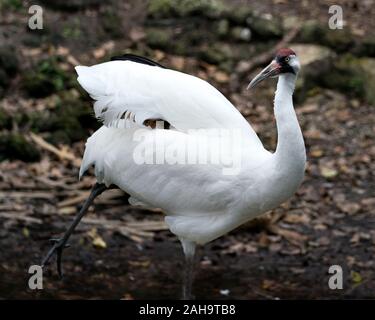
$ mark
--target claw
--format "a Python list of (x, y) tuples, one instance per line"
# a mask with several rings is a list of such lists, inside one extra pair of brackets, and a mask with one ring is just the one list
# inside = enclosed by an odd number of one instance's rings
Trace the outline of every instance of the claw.
[(64, 240), (61, 238), (52, 238), (48, 240), (53, 243), (53, 246), (45, 257), (42, 262), (42, 267), (43, 267), (48, 264), (49, 261), (53, 254), (56, 254), (56, 261), (58, 274), (61, 280), (63, 278), (62, 263), (62, 254), (64, 249), (70, 247), (70, 244), (64, 243)]
[(57, 270), (60, 278), (64, 277), (63, 276), (62, 267), (62, 254), (64, 249), (71, 246), (67, 242), (72, 233), (82, 218), (86, 213), (88, 209), (93, 202), (95, 198), (108, 188), (103, 184), (96, 183), (92, 189), (90, 195), (82, 207), (79, 213), (75, 218), (70, 226), (67, 230), (62, 238), (53, 238), (48, 240), (54, 244), (42, 261), (41, 265), (42, 267), (46, 266), (53, 255), (56, 254)]

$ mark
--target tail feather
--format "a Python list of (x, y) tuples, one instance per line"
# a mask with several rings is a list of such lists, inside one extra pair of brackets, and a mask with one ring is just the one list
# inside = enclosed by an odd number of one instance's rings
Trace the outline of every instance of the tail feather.
[(79, 173), (79, 180), (91, 165), (95, 165), (95, 174), (99, 182), (102, 182), (104, 166), (103, 165), (105, 153), (105, 148), (108, 143), (108, 131), (109, 129), (103, 126), (92, 135), (86, 142), (86, 146)]
[[(161, 116), (154, 111), (144, 110), (143, 104), (138, 103), (139, 100), (145, 103), (147, 98), (136, 93), (132, 94), (131, 99), (127, 96), (119, 94), (115, 92), (116, 83), (114, 79), (106, 79), (106, 73), (99, 69), (95, 66), (91, 67), (83, 66), (77, 66), (76, 69), (78, 76), (77, 80), (80, 84), (90, 95), (95, 101), (94, 106), (94, 110), (96, 118), (102, 121), (105, 126), (110, 127), (130, 128), (136, 126), (143, 127), (143, 122), (149, 118), (160, 118)], [(151, 105), (151, 100), (149, 104)]]
[(82, 66), (76, 66), (75, 69), (78, 75), (77, 80), (80, 84), (90, 95), (94, 99), (98, 101), (100, 97), (108, 95), (106, 91), (107, 84), (102, 77), (100, 73), (95, 72), (92, 67)]

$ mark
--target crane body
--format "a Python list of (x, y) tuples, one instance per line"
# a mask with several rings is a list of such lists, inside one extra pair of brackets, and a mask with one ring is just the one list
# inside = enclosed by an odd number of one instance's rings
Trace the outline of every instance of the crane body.
[[(250, 83), (250, 87), (269, 77), (278, 77), (274, 106), (278, 137), (277, 149), (273, 153), (266, 150), (251, 126), (235, 107), (216, 89), (205, 81), (184, 73), (163, 68), (149, 60), (129, 55), (123, 59), (88, 67), (80, 66), (76, 67), (79, 82), (95, 101), (94, 108), (96, 117), (103, 121), (103, 126), (88, 139), (80, 172), (80, 178), (90, 166), (94, 165), (98, 185), (109, 187), (115, 185), (130, 195), (129, 203), (146, 207), (161, 208), (165, 214), (165, 220), (170, 229), (181, 241), (187, 260), (191, 264), (197, 244), (204, 244), (217, 238), (259, 215), (274, 208), (292, 196), (302, 181), (304, 174), (306, 157), (303, 138), (293, 106), (292, 96), (300, 62), (291, 49), (280, 49), (272, 62)], [(135, 159), (141, 141), (135, 138), (142, 129), (143, 146), (153, 160), (157, 158), (158, 149), (181, 150), (181, 146), (193, 146), (193, 150), (208, 150), (208, 159), (219, 147), (224, 158), (231, 159), (231, 163), (212, 162), (200, 163), (179, 162), (137, 163)], [(167, 121), (171, 129), (149, 127), (145, 125), (149, 119)], [(234, 140), (214, 133), (220, 130), (237, 133)], [(191, 283), (189, 279), (183, 294), (189, 296)], [(224, 174), (235, 163), (237, 168), (230, 174)]]

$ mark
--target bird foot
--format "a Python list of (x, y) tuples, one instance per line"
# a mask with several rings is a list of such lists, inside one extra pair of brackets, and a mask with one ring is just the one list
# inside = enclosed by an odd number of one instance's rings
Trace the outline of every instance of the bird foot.
[(42, 268), (48, 264), (50, 259), (55, 253), (56, 255), (56, 261), (58, 274), (61, 280), (63, 276), (62, 265), (62, 256), (63, 250), (71, 246), (69, 245), (71, 244), (67, 244), (65, 239), (63, 238), (51, 238), (53, 239), (48, 240), (54, 244), (45, 257), (42, 262)]
[(50, 239), (53, 244), (52, 248), (48, 251), (47, 255), (43, 258), (41, 265), (43, 269), (45, 265), (47, 265), (52, 256), (56, 254), (57, 271), (61, 279), (63, 275), (62, 268), (62, 256), (63, 250), (70, 246), (67, 242), (69, 238), (85, 214), (86, 214), (89, 207), (93, 202), (95, 198), (106, 190), (108, 188), (103, 184), (96, 183), (93, 187), (89, 196), (83, 205), (78, 215), (74, 219), (72, 223), (69, 227), (65, 233), (62, 238)]

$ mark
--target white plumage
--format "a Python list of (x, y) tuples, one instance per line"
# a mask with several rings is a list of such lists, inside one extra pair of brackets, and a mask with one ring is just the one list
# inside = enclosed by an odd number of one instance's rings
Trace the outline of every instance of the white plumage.
[[(255, 132), (234, 106), (215, 88), (201, 79), (176, 71), (129, 61), (113, 61), (89, 67), (76, 66), (79, 84), (96, 100), (94, 106), (95, 114), (105, 124), (88, 139), (80, 173), (80, 177), (90, 165), (94, 165), (97, 179), (108, 186), (114, 184), (131, 195), (130, 204), (161, 208), (166, 214), (165, 220), (171, 230), (183, 241), (204, 244), (222, 235), (254, 217), (276, 206), (292, 195), (302, 180), (304, 168), (305, 156), (302, 137), (291, 102), (292, 89), (289, 95), (282, 92), (276, 96), (276, 104), (291, 104), (280, 107), (279, 116), (284, 121), (285, 139), (290, 134), (290, 140), (286, 149), (273, 154), (265, 150)], [(240, 169), (237, 174), (223, 175), (222, 164), (135, 164), (133, 156), (139, 142), (134, 141), (134, 132), (142, 128), (146, 119), (164, 119), (172, 125), (172, 130), (146, 128), (145, 133), (153, 141), (162, 141), (163, 146), (172, 146), (185, 145), (193, 141), (189, 129), (236, 129), (241, 134), (240, 155)], [(279, 89), (283, 90), (282, 84), (288, 80), (286, 75), (280, 76)], [(234, 150), (227, 143), (225, 152), (230, 153)], [(279, 136), (283, 129), (278, 121)]]
[[(187, 275), (184, 288), (183, 297), (189, 299), (192, 279), (192, 265), (196, 244), (204, 244), (224, 234), (245, 222), (277, 206), (293, 195), (303, 179), (306, 158), (303, 138), (293, 106), (292, 99), (296, 78), (300, 67), (297, 57), (291, 49), (280, 49), (272, 63), (251, 81), (249, 88), (269, 77), (279, 77), (275, 95), (274, 112), (277, 124), (278, 140), (276, 151), (272, 153), (266, 150), (250, 125), (230, 102), (215, 88), (201, 79), (179, 72), (163, 68), (150, 60), (132, 55), (126, 55), (117, 60), (89, 67), (81, 66), (76, 67), (79, 82), (95, 101), (94, 105), (95, 115), (105, 124), (88, 139), (80, 171), (80, 178), (90, 166), (94, 164), (97, 181), (84, 205), (62, 238), (53, 240), (54, 244), (42, 262), (42, 267), (48, 263), (53, 254), (57, 255), (58, 273), (62, 275), (61, 256), (70, 236), (95, 198), (113, 184), (129, 194), (129, 204), (162, 209), (166, 215), (165, 220), (171, 230), (181, 241), (187, 261)], [(146, 125), (157, 120), (162, 120), (171, 124), (169, 129)]]

